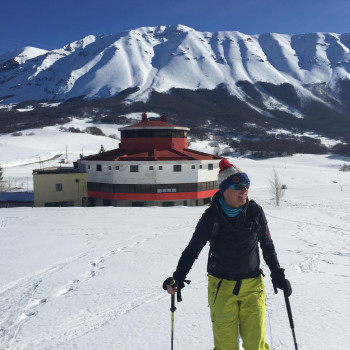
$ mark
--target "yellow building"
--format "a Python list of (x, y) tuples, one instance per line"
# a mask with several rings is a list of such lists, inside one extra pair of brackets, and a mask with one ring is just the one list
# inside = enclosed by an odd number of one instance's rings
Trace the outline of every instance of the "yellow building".
[(87, 202), (87, 174), (76, 168), (65, 167), (59, 168), (46, 168), (33, 170), (34, 196), (34, 207), (47, 207), (86, 206)]

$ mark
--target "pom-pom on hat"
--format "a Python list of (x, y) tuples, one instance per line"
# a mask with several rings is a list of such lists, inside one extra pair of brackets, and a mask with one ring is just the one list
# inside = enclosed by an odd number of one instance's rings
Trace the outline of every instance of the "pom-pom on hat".
[(246, 173), (236, 166), (232, 164), (226, 159), (222, 159), (219, 164), (220, 171), (219, 172), (218, 177), (218, 181), (219, 189), (221, 193), (224, 193), (229, 186), (233, 184), (244, 183), (250, 182), (250, 181)]

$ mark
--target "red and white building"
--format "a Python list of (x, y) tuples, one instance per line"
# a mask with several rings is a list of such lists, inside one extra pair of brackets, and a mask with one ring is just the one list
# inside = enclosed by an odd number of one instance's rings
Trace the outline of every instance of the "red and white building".
[(188, 148), (187, 136), (189, 128), (167, 123), (165, 114), (158, 120), (148, 120), (146, 113), (143, 113), (141, 123), (121, 128), (121, 142), (118, 149), (113, 150), (86, 157), (80, 160), (80, 165), (87, 171), (88, 185), (88, 197), (98, 206), (166, 206), (181, 205), (194, 206), (209, 203), (211, 198), (218, 189), (217, 183), (218, 165), (222, 158), (217, 156), (196, 151)]

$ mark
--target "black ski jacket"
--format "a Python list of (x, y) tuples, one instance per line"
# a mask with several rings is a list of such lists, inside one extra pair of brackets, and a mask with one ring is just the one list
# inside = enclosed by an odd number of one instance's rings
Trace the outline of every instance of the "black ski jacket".
[[(197, 225), (194, 233), (188, 245), (183, 252), (179, 260), (176, 271), (174, 272), (173, 276), (176, 281), (184, 281), (195, 260), (197, 259), (202, 249), (208, 241), (211, 242), (211, 247), (208, 260), (207, 272), (215, 277), (228, 279), (237, 280), (259, 276), (262, 272), (260, 268), (259, 243), (263, 253), (263, 257), (271, 272), (277, 271), (280, 267), (268, 227), (266, 217), (262, 208), (252, 200), (248, 200), (244, 206), (242, 211), (236, 218), (229, 218), (223, 212), (219, 203), (219, 199), (221, 195), (219, 191), (214, 195), (211, 205), (203, 214)], [(212, 238), (215, 216), (219, 227)]]

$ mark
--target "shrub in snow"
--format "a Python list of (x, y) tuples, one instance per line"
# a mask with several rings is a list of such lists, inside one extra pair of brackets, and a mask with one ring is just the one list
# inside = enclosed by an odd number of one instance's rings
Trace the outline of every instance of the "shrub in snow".
[(338, 143), (332, 147), (332, 152), (336, 154), (339, 154), (345, 156), (350, 156), (350, 144), (348, 144)]
[(97, 127), (89, 127), (85, 129), (85, 131), (86, 133), (98, 136), (105, 136), (105, 135), (101, 129)]
[(340, 170), (341, 171), (346, 172), (350, 171), (350, 165), (344, 164), (340, 167), (339, 171)]
[(81, 133), (82, 132), (79, 128), (69, 127), (68, 130), (69, 132), (76, 133)]
[(23, 136), (22, 132), (18, 131), (16, 132), (14, 132), (10, 135), (13, 136)]

